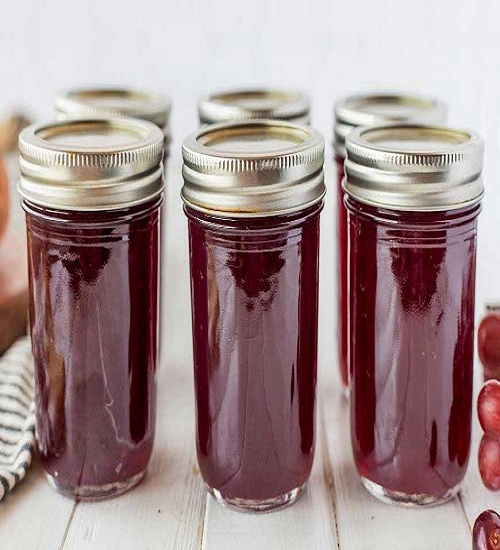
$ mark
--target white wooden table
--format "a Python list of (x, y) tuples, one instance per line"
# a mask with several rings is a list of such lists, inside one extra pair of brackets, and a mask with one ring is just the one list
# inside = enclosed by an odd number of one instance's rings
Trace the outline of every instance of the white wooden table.
[(222, 508), (205, 492), (197, 465), (194, 440), (194, 416), (187, 230), (179, 195), (181, 185), (180, 159), (174, 158), (170, 164), (167, 197), (167, 267), (164, 287), (167, 314), (164, 326), (165, 357), (158, 374), (159, 398), (157, 432), (154, 452), (147, 477), (137, 488), (118, 498), (98, 503), (76, 503), (55, 493), (44, 480), (40, 464), (36, 458), (25, 480), (0, 507), (0, 550), (111, 549), (179, 549), (230, 550), (258, 549), (427, 550), (469, 550), (471, 546), (471, 527), (477, 515), (486, 508), (500, 509), (500, 494), (489, 493), (482, 485), (477, 471), (477, 449), (481, 433), (475, 418), (473, 449), (468, 473), (460, 496), (444, 506), (420, 510), (410, 510), (381, 504), (368, 496), (358, 481), (351, 455), (347, 405), (342, 397), (335, 358), (334, 204), (333, 179), (327, 175), (329, 192), (322, 219), (319, 368), (319, 392), (316, 458), (308, 489), (296, 504), (282, 511), (264, 515), (248, 515)]

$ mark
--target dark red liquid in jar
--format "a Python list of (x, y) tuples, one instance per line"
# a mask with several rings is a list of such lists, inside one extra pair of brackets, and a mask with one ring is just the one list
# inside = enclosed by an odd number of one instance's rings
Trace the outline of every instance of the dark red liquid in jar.
[(460, 483), (467, 469), (471, 434), (476, 235), (476, 218), (480, 207), (452, 212), (419, 213), (383, 211), (365, 206), (348, 198), (350, 237), (350, 328), (351, 332), (350, 365), (352, 375), (350, 393), (352, 443), (355, 461), (360, 475), (388, 490), (413, 495), (427, 495), (438, 499)]
[(337, 174), (337, 277), (338, 307), (338, 358), (341, 376), (344, 386), (348, 386), (349, 381), (348, 368), (348, 272), (347, 266), (348, 258), (348, 227), (347, 212), (344, 202), (344, 193), (342, 187), (342, 182), (344, 175), (344, 158), (336, 154), (335, 159)]
[(139, 207), (107, 212), (60, 212), (50, 211), (25, 203), (27, 225), (30, 284), (30, 322), (35, 367), (38, 441), (42, 463), (53, 482), (62, 492), (82, 496), (100, 496), (101, 491), (119, 491), (119, 485), (143, 473), (149, 461), (154, 439), (157, 336), (160, 199)]
[(199, 464), (205, 483), (226, 498), (263, 501), (283, 495), (304, 484), (310, 475), (314, 452), (315, 399), (317, 359), (319, 216), (321, 205), (298, 214), (249, 220), (241, 219), (226, 220), (203, 215), (188, 208), (193, 314), (194, 358), (197, 419), (197, 447)]

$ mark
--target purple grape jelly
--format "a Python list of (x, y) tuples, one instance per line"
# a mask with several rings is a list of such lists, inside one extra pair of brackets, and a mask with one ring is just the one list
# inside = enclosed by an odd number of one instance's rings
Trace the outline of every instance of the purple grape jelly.
[(320, 207), (301, 215), (264, 218), (260, 221), (214, 220), (188, 209), (193, 303), (194, 354), (198, 419), (197, 439), (200, 468), (206, 482), (226, 497), (265, 501), (304, 485), (310, 474), (314, 452), (314, 420), (317, 350), (319, 215)]
[(471, 435), (476, 227), (477, 206), (465, 211), (392, 214), (348, 200), (351, 245), (353, 333), (356, 339), (352, 352), (353, 378), (357, 381), (351, 390), (352, 434), (358, 469), (364, 478), (391, 491), (406, 494), (423, 494), (439, 497), (458, 486), (465, 474), (469, 458)]

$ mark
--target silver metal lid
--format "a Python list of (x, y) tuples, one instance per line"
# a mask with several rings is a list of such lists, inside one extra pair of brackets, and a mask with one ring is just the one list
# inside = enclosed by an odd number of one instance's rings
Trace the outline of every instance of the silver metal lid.
[(19, 139), (21, 176), (18, 189), (21, 196), (32, 203), (48, 208), (68, 210), (105, 210), (129, 207), (149, 201), (163, 191), (162, 167), (163, 135), (160, 129), (152, 123), (130, 118), (115, 119), (73, 120), (33, 125), (23, 130)]
[(346, 97), (335, 104), (334, 109), (335, 122), (334, 127), (334, 149), (340, 155), (345, 157), (345, 139), (352, 129), (359, 126), (384, 125), (393, 123), (410, 124), (443, 124), (446, 119), (446, 108), (445, 104), (435, 99), (420, 96), (391, 94), (373, 94), (371, 95), (358, 95)]
[(131, 89), (113, 88), (83, 88), (66, 91), (57, 97), (55, 103), (58, 119), (79, 118), (97, 118), (130, 117), (149, 121), (161, 128), (166, 138), (169, 139), (169, 122), (171, 107), (171, 103), (168, 98), (160, 94)]
[(321, 201), (325, 193), (323, 169), (324, 155), (324, 140), (320, 133), (306, 126), (283, 121), (255, 120), (244, 122), (209, 126), (188, 137), (183, 144), (183, 176), (185, 181), (181, 195), (186, 205), (197, 210), (223, 217), (260, 217), (288, 213), (301, 210)]
[(484, 194), (481, 172), (483, 167), (483, 140), (474, 133), (450, 128), (419, 125), (393, 125), (354, 129), (346, 139), (347, 157), (345, 161), (345, 175), (343, 187), (347, 194), (362, 203), (393, 210), (422, 211), (450, 210), (470, 206), (479, 202)]
[(201, 124), (207, 124), (259, 119), (287, 120), (302, 124), (308, 124), (310, 120), (310, 100), (308, 96), (302, 93), (292, 91), (259, 89), (261, 90), (246, 90), (217, 93), (201, 99), (198, 105), (199, 119)]

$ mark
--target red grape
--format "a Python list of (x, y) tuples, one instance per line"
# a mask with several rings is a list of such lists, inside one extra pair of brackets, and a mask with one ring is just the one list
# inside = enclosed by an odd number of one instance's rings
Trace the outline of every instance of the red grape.
[(500, 382), (496, 380), (488, 380), (483, 386), (479, 394), (477, 403), (478, 417), (484, 432), (488, 435), (500, 437)]
[(481, 477), (485, 486), (492, 491), (496, 491), (500, 489), (500, 439), (498, 438), (491, 437), (484, 435), (480, 443), (478, 460)]
[(500, 380), (500, 313), (489, 313), (483, 319), (480, 324), (478, 331), (477, 342), (479, 357), (484, 369), (484, 379), (495, 379)]
[(481, 513), (476, 520), (473, 529), (473, 541), (472, 550), (500, 550), (500, 517), (494, 510), (488, 510)]

